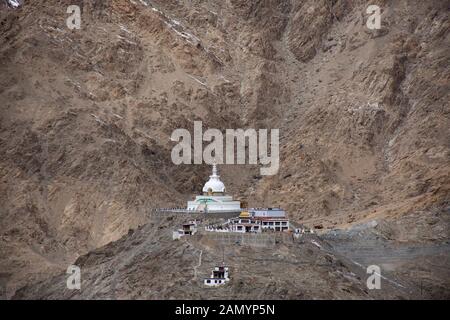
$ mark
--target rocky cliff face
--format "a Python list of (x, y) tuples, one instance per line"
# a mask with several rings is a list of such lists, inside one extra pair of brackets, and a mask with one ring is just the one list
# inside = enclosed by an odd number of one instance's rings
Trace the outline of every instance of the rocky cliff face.
[[(0, 20), (0, 122), (0, 225), (1, 275), (9, 296), (19, 287), (65, 268), (79, 256), (119, 238), (145, 221), (147, 209), (154, 207), (181, 205), (194, 193), (199, 191), (209, 170), (206, 166), (174, 165), (169, 157), (173, 143), (168, 139), (175, 128), (193, 129), (193, 120), (201, 120), (206, 128), (280, 128), (281, 169), (276, 176), (259, 176), (257, 166), (222, 166), (221, 173), (230, 193), (246, 199), (250, 205), (279, 205), (287, 209), (293, 220), (324, 229), (340, 227), (375, 219), (389, 221), (389, 238), (405, 241), (440, 241), (448, 239), (449, 225), (448, 205), (450, 156), (449, 145), (449, 40), (448, 1), (298, 1), (280, 0), (258, 1), (235, 0), (225, 1), (76, 1), (25, 1), (18, 10), (1, 3)], [(368, 4), (378, 4), (382, 10), (381, 30), (370, 30), (366, 26)], [(82, 9), (81, 30), (66, 27), (67, 7), (77, 3)]]

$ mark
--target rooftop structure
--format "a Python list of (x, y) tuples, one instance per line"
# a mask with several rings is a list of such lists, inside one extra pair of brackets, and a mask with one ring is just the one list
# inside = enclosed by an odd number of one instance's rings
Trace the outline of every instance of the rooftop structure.
[(251, 208), (250, 210), (249, 208), (249, 213), (254, 217), (284, 217), (286, 216), (286, 212), (280, 208)]

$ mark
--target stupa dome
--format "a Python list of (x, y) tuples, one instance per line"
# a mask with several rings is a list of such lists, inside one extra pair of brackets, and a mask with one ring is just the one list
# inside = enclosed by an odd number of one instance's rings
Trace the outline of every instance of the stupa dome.
[(202, 191), (205, 193), (224, 193), (225, 191), (225, 187), (224, 183), (220, 180), (220, 176), (217, 175), (217, 169), (215, 163), (213, 166), (212, 174), (209, 179), (205, 184)]

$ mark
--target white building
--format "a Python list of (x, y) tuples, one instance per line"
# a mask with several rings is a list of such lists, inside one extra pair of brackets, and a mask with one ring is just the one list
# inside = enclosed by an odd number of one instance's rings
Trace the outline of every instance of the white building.
[(228, 223), (229, 229), (233, 232), (247, 233), (245, 232), (253, 233), (260, 233), (262, 230), (260, 222), (252, 217), (248, 211), (242, 211), (239, 217), (229, 219)]
[(229, 219), (228, 226), (231, 232), (253, 233), (259, 233), (265, 230), (282, 231), (289, 231), (289, 221), (286, 217), (286, 214), (284, 210), (277, 208), (267, 208), (265, 209), (252, 209), (248, 211), (242, 211), (238, 218)]
[(224, 284), (230, 280), (229, 277), (229, 270), (227, 266), (216, 266), (213, 270), (210, 278), (205, 278), (204, 281), (204, 285), (209, 286), (219, 286)]
[(180, 238), (187, 235), (195, 235), (193, 234), (197, 233), (197, 222), (195, 221), (189, 221), (188, 223), (184, 223), (182, 226), (182, 228), (175, 231), (174, 230), (172, 236), (173, 240), (181, 239)]
[(232, 197), (224, 194), (226, 190), (224, 185), (217, 173), (217, 169), (214, 163), (212, 173), (209, 180), (205, 184), (202, 190), (204, 195), (196, 196), (194, 201), (188, 201), (187, 206), (187, 210), (189, 211), (207, 213), (222, 213), (241, 212), (240, 201), (234, 201)]

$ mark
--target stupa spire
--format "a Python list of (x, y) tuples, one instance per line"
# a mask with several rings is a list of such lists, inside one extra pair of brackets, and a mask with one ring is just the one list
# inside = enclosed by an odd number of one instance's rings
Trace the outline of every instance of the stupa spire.
[(212, 176), (214, 177), (218, 177), (217, 172), (217, 167), (215, 161), (213, 164), (212, 172)]

